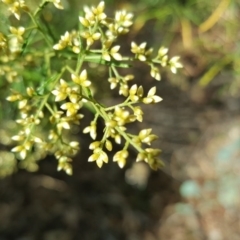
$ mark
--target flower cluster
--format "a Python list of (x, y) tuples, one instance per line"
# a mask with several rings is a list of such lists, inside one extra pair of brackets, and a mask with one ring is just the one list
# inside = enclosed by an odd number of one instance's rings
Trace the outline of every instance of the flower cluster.
[(61, 38), (58, 43), (53, 46), (54, 49), (57, 50), (62, 50), (68, 46), (70, 46), (73, 52), (77, 54), (80, 52), (80, 42), (76, 31), (73, 31), (70, 33), (67, 31)]
[(26, 5), (24, 0), (2, 0), (2, 2), (8, 5), (9, 9), (10, 12), (14, 15), (17, 20), (20, 20), (21, 15), (21, 11), (29, 11), (28, 7)]
[[(143, 111), (140, 104), (156, 104), (163, 99), (157, 95), (157, 87), (152, 87), (147, 91), (142, 86), (135, 83), (131, 84), (134, 79), (134, 75), (130, 74), (125, 75), (121, 74), (121, 67), (130, 68), (132, 62), (138, 61), (150, 67), (150, 75), (157, 80), (160, 80), (159, 67), (168, 67), (174, 73), (183, 66), (178, 62), (178, 57), (168, 58), (168, 49), (162, 47), (157, 51), (157, 56), (153, 57), (154, 50), (147, 47), (147, 43), (138, 44), (133, 41), (129, 50), (131, 56), (123, 56), (120, 45), (115, 43), (119, 36), (128, 33), (132, 24), (133, 14), (126, 11), (117, 11), (113, 19), (105, 13), (105, 2), (100, 2), (97, 6), (89, 7), (84, 7), (84, 16), (79, 16), (78, 30), (67, 31), (56, 41), (47, 33), (37, 17), (46, 4), (40, 5), (38, 9), (33, 12), (27, 8), (23, 0), (1, 0), (9, 6), (9, 11), (14, 14), (16, 18), (20, 20), (20, 13), (25, 10), (34, 27), (30, 28), (10, 26), (8, 35), (0, 33), (0, 51), (4, 52), (0, 59), (2, 65), (0, 69), (0, 77), (6, 79), (11, 92), (6, 99), (17, 108), (18, 117), (16, 121), (18, 132), (12, 137), (12, 141), (16, 143), (12, 150), (21, 161), (22, 166), (31, 170), (35, 170), (37, 161), (43, 158), (48, 154), (53, 154), (58, 162), (58, 171), (62, 170), (71, 176), (72, 172), (71, 162), (80, 148), (77, 137), (73, 134), (76, 128), (94, 139), (88, 148), (93, 151), (87, 161), (96, 162), (97, 166), (101, 167), (110, 160), (108, 152), (113, 151), (116, 143), (123, 149), (115, 153), (112, 160), (122, 168), (126, 165), (129, 154), (128, 148), (132, 146), (138, 152), (136, 161), (145, 161), (151, 168), (156, 170), (164, 166), (159, 156), (161, 151), (150, 147), (157, 136), (153, 134), (151, 129), (143, 129), (138, 134), (128, 133), (128, 123), (143, 122)], [(105, 106), (95, 98), (93, 88), (97, 89), (99, 83), (94, 80), (94, 73), (87, 69), (85, 62), (104, 65), (109, 74), (107, 79), (111, 90), (116, 89), (124, 100), (117, 105)], [(80, 112), (84, 106), (95, 115), (88, 125), (81, 129), (80, 124), (84, 115)], [(28, 38), (37, 36), (38, 45), (42, 48), (39, 52)], [(97, 129), (97, 119), (103, 119), (105, 126), (102, 132)], [(64, 9), (60, 0), (49, 1), (58, 9)], [(21, 66), (16, 65), (16, 61), (21, 61)], [(42, 36), (41, 43), (38, 36)], [(37, 32), (32, 35), (33, 30)]]

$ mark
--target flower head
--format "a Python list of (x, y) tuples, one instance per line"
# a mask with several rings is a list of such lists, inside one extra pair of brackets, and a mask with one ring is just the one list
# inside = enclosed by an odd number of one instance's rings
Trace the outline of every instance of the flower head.
[(87, 71), (85, 70), (83, 70), (79, 76), (77, 76), (74, 74), (71, 75), (71, 77), (73, 81), (74, 82), (79, 85), (85, 87), (89, 87), (91, 85), (91, 81), (87, 80)]
[(107, 163), (108, 163), (108, 155), (100, 148), (95, 148), (92, 155), (89, 157), (88, 161), (91, 162), (96, 161), (98, 167), (101, 168), (104, 162)]
[(115, 155), (114, 154), (113, 161), (118, 163), (119, 167), (122, 168), (124, 167), (126, 163), (126, 159), (128, 156), (129, 155), (127, 150), (120, 150), (122, 151), (118, 151)]

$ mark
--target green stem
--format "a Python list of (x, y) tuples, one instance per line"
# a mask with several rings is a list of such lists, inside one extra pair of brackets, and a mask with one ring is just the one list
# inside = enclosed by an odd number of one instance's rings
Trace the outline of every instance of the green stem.
[(42, 9), (43, 11), (43, 9), (49, 2), (44, 0), (35, 11), (33, 15), (34, 16), (36, 16)]
[(52, 47), (52, 43), (50, 39), (45, 35), (43, 30), (41, 26), (37, 21), (35, 18), (34, 14), (33, 16), (30, 12), (28, 13), (32, 21), (36, 27), (40, 32), (45, 40), (49, 46), (51, 49)]
[(115, 109), (117, 107), (127, 107), (125, 106), (130, 107), (133, 105), (131, 104), (135, 104), (139, 102), (131, 103), (128, 102), (129, 98), (128, 97), (125, 101), (125, 102), (119, 104), (106, 108), (105, 107), (105, 111), (109, 111)]
[(116, 77), (117, 78), (121, 78), (121, 77), (118, 72), (116, 68), (114, 67), (116, 66), (111, 65), (111, 67)]
[(76, 72), (79, 76), (79, 73), (85, 58), (85, 53), (84, 52), (80, 52), (80, 54), (78, 56), (77, 63)]
[[(45, 106), (47, 105), (48, 106), (47, 102), (50, 95), (51, 95), (51, 91), (49, 91), (49, 93), (44, 96), (36, 113), (35, 116), (36, 120), (38, 118), (40, 114), (44, 107)], [(26, 139), (25, 140), (23, 144), (23, 145), (28, 141), (29, 141), (30, 136), (31, 136), (34, 129), (35, 125), (33, 122), (29, 127), (30, 133)], [(55, 83), (59, 80), (66, 69), (65, 66), (60, 73), (59, 73), (54, 82)], [(53, 84), (54, 86), (56, 85), (54, 84)]]
[(54, 112), (50, 105), (46, 102), (45, 105), (46, 107), (53, 116), (54, 114)]

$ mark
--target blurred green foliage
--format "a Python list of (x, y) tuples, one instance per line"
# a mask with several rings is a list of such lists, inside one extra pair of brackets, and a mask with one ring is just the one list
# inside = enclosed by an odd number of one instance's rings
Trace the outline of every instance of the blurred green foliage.
[[(194, 79), (196, 84), (202, 88), (206, 87), (210, 84), (221, 85), (224, 94), (229, 94), (238, 97), (240, 85), (239, 74), (240, 70), (239, 61), (240, 51), (239, 38), (240, 26), (239, 28), (240, 4), (239, 0), (232, 1), (230, 0), (215, 0), (211, 1), (205, 0), (200, 1), (190, 0), (173, 0), (169, 1), (165, 0), (154, 0), (150, 1), (144, 0), (140, 1), (133, 1), (132, 5), (132, 9), (138, 12), (135, 26), (134, 26), (136, 33), (151, 21), (155, 22), (151, 26), (152, 36), (156, 36), (151, 41), (156, 44), (161, 41), (163, 45), (170, 47), (175, 52), (176, 50), (180, 52), (185, 66), (185, 73), (181, 76), (179, 75), (172, 79), (172, 83), (181, 86), (187, 90), (189, 86), (188, 79)], [(226, 72), (230, 74), (230, 78), (218, 83), (218, 77), (222, 72)]]

